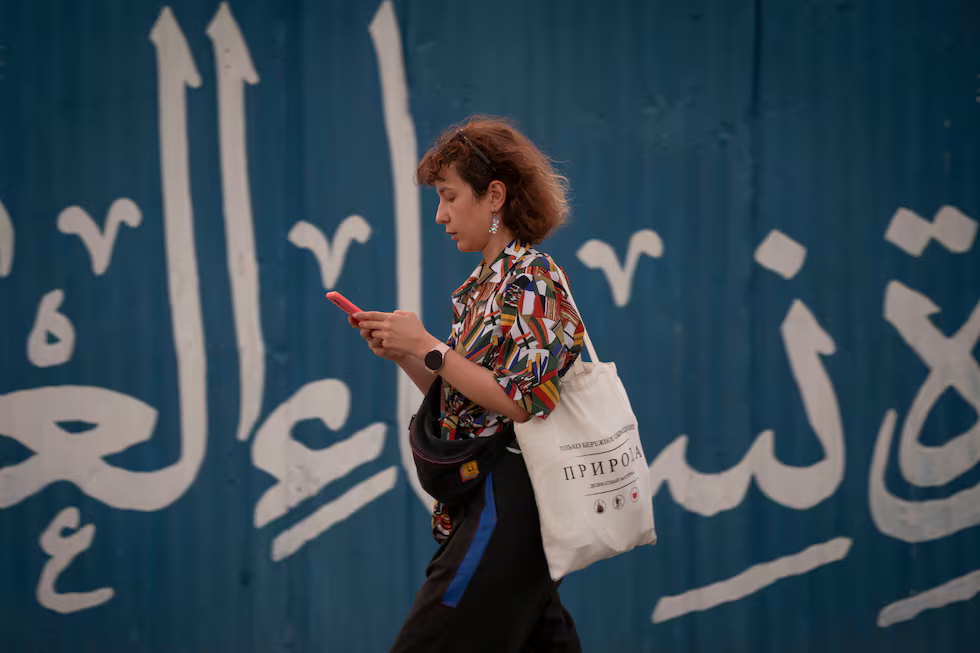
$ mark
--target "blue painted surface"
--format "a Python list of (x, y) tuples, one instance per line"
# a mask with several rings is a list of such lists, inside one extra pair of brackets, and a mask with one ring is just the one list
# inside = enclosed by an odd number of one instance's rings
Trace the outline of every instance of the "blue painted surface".
[[(950, 468), (899, 454), (905, 420), (931, 372), (962, 370), (960, 387), (946, 387), (912, 440), (937, 448), (977, 439), (976, 330), (941, 363), (926, 361), (885, 316), (886, 294), (894, 281), (930, 300), (939, 311), (912, 323), (921, 338), (951, 337), (969, 322), (980, 298), (980, 249), (965, 226), (980, 218), (980, 5), (971, 1), (539, 2), (394, 4), (419, 155), (444, 127), (474, 112), (510, 115), (560, 166), (573, 184), (574, 220), (543, 246), (565, 267), (601, 357), (616, 361), (635, 408), (650, 462), (687, 435), (685, 464), (706, 475), (738, 466), (764, 431), (773, 432), (773, 458), (801, 468), (830, 460), (806, 413), (801, 386), (820, 382), (816, 367), (794, 377), (780, 328), (793, 308), (802, 349), (821, 362), (841, 417), (843, 465), (838, 484), (831, 465), (816, 478), (831, 487), (813, 506), (791, 507), (786, 496), (729, 483), (711, 515), (704, 514), (705, 481), (659, 490), (655, 499), (659, 543), (568, 577), (561, 592), (589, 651), (974, 651), (980, 638), (975, 572), (980, 566), (980, 468), (974, 463), (944, 482), (914, 485), (908, 476)], [(265, 364), (259, 415), (246, 440), (238, 440), (242, 367), (236, 333), (222, 185), (218, 75), (208, 29), (220, 3), (180, 1), (169, 4), (202, 83), (186, 90), (186, 136), (206, 375), (207, 447), (185, 490), (157, 509), (134, 509), (98, 499), (49, 463), (66, 445), (24, 445), (44, 429), (15, 419), (14, 392), (72, 385), (106, 388), (132, 397), (156, 411), (151, 438), (105, 456), (105, 465), (132, 472), (156, 472), (185, 457), (163, 204), (158, 65), (151, 33), (164, 3), (0, 0), (0, 199), (15, 234), (9, 274), (0, 277), (0, 436), (0, 648), (5, 651), (384, 651), (399, 627), (434, 549), (427, 514), (401, 465), (396, 373), (358, 343), (325, 293), (317, 258), (288, 241), (294, 224), (306, 220), (332, 240), (341, 221), (356, 213), (371, 226), (367, 241), (351, 243), (335, 287), (364, 308), (398, 308), (396, 206), (378, 60), (368, 29), (380, 3), (235, 0), (229, 4), (259, 79), (244, 87), (244, 127)], [(341, 381), (351, 392), (350, 413), (333, 429), (314, 419), (299, 421), (291, 436), (314, 451), (343, 442), (373, 424), (385, 428), (380, 454), (340, 475), (278, 517), (257, 526), (257, 504), (277, 481), (257, 466), (253, 446), (269, 416), (306, 385), (324, 379)], [(435, 193), (422, 190), (421, 310), (430, 332), (447, 331), (450, 294), (477, 263), (459, 254), (434, 223)], [(114, 590), (108, 602), (64, 614), (45, 606), (37, 587), (52, 558), (40, 541), (56, 516), (73, 506), (95, 538), (57, 577), (57, 593)], [(654, 611), (754, 568), (763, 576), (814, 545), (841, 558), (791, 575), (712, 607), (657, 620)], [(882, 525), (871, 509), (874, 449), (889, 410), (896, 411), (896, 433), (880, 476), (889, 493), (939, 514), (949, 533), (909, 537), (919, 526)], [(107, 269), (98, 275), (79, 237), (59, 232), (58, 217), (69, 206), (83, 207), (100, 228), (116, 199), (129, 197), (141, 211), (139, 227), (120, 226)], [(276, 537), (388, 469), (397, 474), (393, 487), (280, 559), (273, 559)], [(622, 263), (633, 235), (648, 228), (662, 239), (663, 255), (637, 259), (628, 300), (620, 307), (607, 277), (577, 255), (589, 239), (608, 243)], [(930, 223), (943, 206), (961, 230), (911, 256), (884, 236), (903, 207)], [(56, 289), (75, 336), (69, 355), (29, 343), (43, 298)], [(800, 272), (786, 280), (753, 260), (756, 249), (774, 229), (806, 248)], [(900, 603), (950, 583), (937, 609), (908, 613)], [(129, 480), (128, 498), (147, 502), (148, 483)], [(813, 419), (832, 421), (831, 403), (823, 399)], [(810, 491), (798, 474), (787, 483), (800, 496)], [(81, 440), (93, 424), (63, 424)], [(85, 477), (77, 455), (64, 466)], [(53, 420), (57, 401), (35, 413)], [(31, 478), (55, 481), (28, 492)]]

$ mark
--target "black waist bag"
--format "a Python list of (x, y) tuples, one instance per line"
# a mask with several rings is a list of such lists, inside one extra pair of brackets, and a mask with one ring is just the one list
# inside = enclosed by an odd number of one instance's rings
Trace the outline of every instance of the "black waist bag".
[(491, 436), (448, 440), (442, 439), (439, 419), (442, 378), (437, 376), (425, 396), (419, 409), (410, 423), (410, 443), (420, 483), (424, 490), (437, 500), (448, 505), (456, 505), (464, 503), (482, 486), (482, 482), (498, 460), (506, 453), (506, 448), (515, 438), (513, 425), (509, 424), (501, 431)]

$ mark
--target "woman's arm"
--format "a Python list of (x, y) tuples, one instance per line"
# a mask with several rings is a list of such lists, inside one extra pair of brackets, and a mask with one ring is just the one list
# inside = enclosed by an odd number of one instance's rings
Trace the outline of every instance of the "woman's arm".
[[(528, 421), (531, 415), (518, 406), (507, 394), (497, 380), (492, 371), (469, 360), (452, 349), (445, 354), (439, 374), (457, 390), (472, 401), (487, 409), (510, 418), (516, 422), (521, 423)], [(434, 342), (429, 348), (424, 350), (426, 354), (439, 341), (433, 338)]]
[(424, 365), (424, 361), (403, 352), (398, 352), (383, 346), (380, 338), (372, 337), (371, 329), (363, 328), (359, 321), (349, 316), (349, 324), (354, 328), (359, 330), (361, 337), (366, 340), (371, 351), (377, 356), (395, 362), (420, 390), (423, 394), (427, 393), (436, 375)]
[(422, 359), (409, 355), (403, 355), (394, 360), (402, 370), (413, 382), (423, 394), (427, 393), (436, 376), (437, 375), (427, 368)]
[[(440, 341), (426, 331), (414, 313), (398, 311), (394, 313), (366, 312), (355, 314), (354, 318), (377, 355), (396, 360), (417, 385), (427, 391), (435, 375), (425, 366), (423, 359)], [(445, 355), (439, 374), (457, 390), (472, 401), (487, 409), (508, 417), (518, 422), (526, 422), (531, 416), (511, 399), (491, 371), (450, 350)], [(430, 375), (426, 383), (426, 374)]]

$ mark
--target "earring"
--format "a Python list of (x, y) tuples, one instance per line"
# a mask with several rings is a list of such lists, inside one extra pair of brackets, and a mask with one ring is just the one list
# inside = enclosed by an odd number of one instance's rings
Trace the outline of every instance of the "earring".
[(492, 217), (491, 224), (489, 229), (489, 233), (494, 234), (498, 233), (499, 225), (499, 219), (496, 213), (492, 213)]

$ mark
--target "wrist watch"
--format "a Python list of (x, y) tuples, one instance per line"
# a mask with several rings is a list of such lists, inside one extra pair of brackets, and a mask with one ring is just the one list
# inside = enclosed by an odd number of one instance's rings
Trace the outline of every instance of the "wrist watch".
[(426, 367), (433, 372), (437, 371), (443, 366), (445, 353), (449, 350), (449, 346), (446, 344), (441, 342), (425, 355), (424, 360)]

